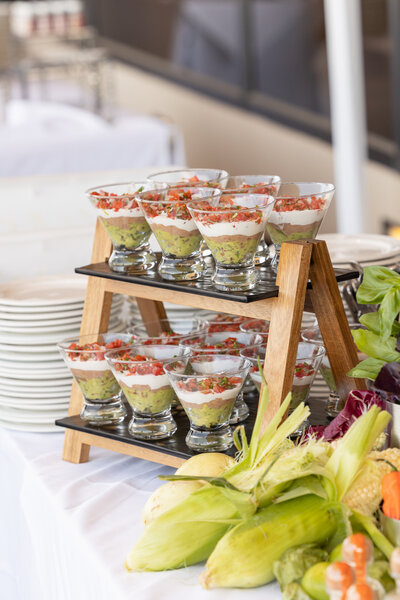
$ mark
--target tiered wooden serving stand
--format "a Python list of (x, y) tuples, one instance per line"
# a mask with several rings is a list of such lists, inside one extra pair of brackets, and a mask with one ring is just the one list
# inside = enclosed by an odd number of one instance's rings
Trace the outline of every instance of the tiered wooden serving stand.
[[(163, 282), (158, 277), (120, 275), (111, 271), (106, 262), (111, 252), (111, 242), (99, 221), (96, 228), (91, 265), (77, 269), (76, 272), (89, 275), (81, 327), (81, 335), (107, 331), (113, 293), (124, 294), (135, 297), (145, 324), (165, 318), (164, 302), (271, 321), (265, 364), (265, 371), (270, 393), (270, 403), (263, 417), (264, 428), (287, 394), (291, 390), (303, 310), (315, 312), (330, 362), (340, 398), (345, 398), (352, 388), (365, 389), (365, 381), (347, 377), (346, 373), (359, 362), (345, 313), (337, 282), (354, 278), (358, 273), (333, 270), (326, 244), (322, 241), (301, 241), (282, 244), (276, 283), (261, 285), (256, 292), (245, 294), (218, 292), (213, 287), (194, 283)], [(86, 425), (78, 416), (82, 406), (83, 398), (78, 385), (73, 382), (68, 417), (55, 423), (66, 428), (63, 458), (69, 462), (80, 463), (89, 460), (90, 445), (176, 467), (192, 454), (185, 445), (184, 439), (189, 423), (184, 415), (177, 418), (178, 432), (168, 440), (154, 442), (138, 441), (129, 436), (126, 425), (100, 428)], [(251, 430), (255, 410), (245, 427)], [(149, 335), (160, 333), (148, 328)]]

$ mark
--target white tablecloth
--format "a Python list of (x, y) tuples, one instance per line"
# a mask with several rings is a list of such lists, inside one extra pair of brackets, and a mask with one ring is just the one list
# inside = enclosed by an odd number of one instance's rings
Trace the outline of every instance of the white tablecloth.
[(124, 559), (142, 530), (141, 510), (148, 496), (159, 484), (157, 474), (172, 472), (168, 467), (102, 450), (92, 448), (90, 461), (80, 466), (61, 461), (63, 434), (41, 434), (23, 433), (0, 429), (0, 480), (1, 484), (0, 507), (1, 520), (0, 541), (0, 597), (5, 600), (188, 600), (224, 600), (265, 599), (272, 600), (281, 597), (275, 585), (251, 590), (203, 590), (197, 582), (202, 566), (161, 573), (128, 573), (124, 568)]
[(120, 116), (110, 123), (84, 110), (56, 103), (21, 101), (13, 101), (8, 111), (9, 117), (4, 125), (0, 125), (0, 177), (9, 177), (66, 173), (79, 173), (91, 171), (103, 171), (115, 169), (129, 169), (152, 166), (159, 167), (171, 164), (183, 164), (185, 160), (183, 137), (177, 126), (155, 117), (144, 115)]

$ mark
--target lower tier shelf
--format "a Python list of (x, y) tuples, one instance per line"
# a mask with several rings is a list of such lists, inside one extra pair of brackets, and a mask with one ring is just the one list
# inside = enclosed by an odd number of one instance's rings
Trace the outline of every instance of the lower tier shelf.
[[(153, 441), (145, 441), (133, 439), (128, 430), (128, 424), (131, 417), (131, 410), (127, 404), (128, 415), (122, 423), (116, 426), (105, 427), (101, 427), (90, 426), (81, 419), (79, 415), (56, 420), (56, 425), (69, 429), (132, 445), (185, 460), (196, 453), (188, 448), (185, 442), (185, 438), (189, 428), (189, 422), (187, 417), (183, 410), (174, 410), (173, 415), (178, 427), (176, 432), (173, 437), (165, 440)], [(311, 413), (310, 424), (327, 424), (325, 409), (326, 403), (321, 400), (310, 400)], [(258, 396), (250, 394), (244, 397), (250, 408), (250, 414), (244, 424), (248, 441), (252, 432), (256, 416)], [(237, 450), (233, 447), (226, 454), (234, 456)]]

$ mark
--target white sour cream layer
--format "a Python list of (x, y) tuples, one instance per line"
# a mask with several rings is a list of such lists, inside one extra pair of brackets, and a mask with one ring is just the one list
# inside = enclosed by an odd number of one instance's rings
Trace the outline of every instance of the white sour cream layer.
[(126, 208), (122, 208), (118, 210), (96, 208), (97, 216), (108, 219), (113, 218), (121, 218), (125, 217), (136, 218), (144, 218), (140, 208), (137, 207), (128, 209)]
[(176, 388), (176, 393), (179, 399), (182, 403), (199, 404), (207, 404), (217, 399), (226, 400), (234, 400), (239, 392), (240, 384), (232, 389), (224, 391), (220, 393), (212, 393), (204, 394), (199, 391), (193, 392), (189, 392)]
[(207, 237), (234, 236), (239, 235), (249, 237), (257, 235), (263, 232), (265, 227), (265, 222), (257, 223), (254, 221), (241, 221), (243, 222), (232, 223), (226, 222), (222, 223), (206, 224), (199, 222), (197, 224), (201, 234)]
[(143, 375), (135, 374), (130, 375), (118, 375), (118, 378), (121, 383), (129, 387), (138, 386), (147, 386), (151, 388), (151, 390), (155, 390), (160, 388), (170, 386), (169, 381), (167, 375), (163, 374), (158, 376), (151, 374)]
[(100, 371), (111, 370), (106, 360), (89, 360), (85, 361), (66, 359), (66, 362), (70, 369), (78, 369), (84, 371)]
[(270, 215), (268, 220), (269, 222), (278, 226), (285, 224), (304, 226), (320, 221), (323, 217), (326, 209), (317, 209), (315, 210), (297, 210), (282, 212), (278, 212), (273, 210)]
[(193, 231), (198, 230), (195, 223), (192, 218), (188, 220), (178, 219), (174, 218), (174, 219), (166, 217), (165, 215), (160, 215), (151, 218), (147, 216), (147, 221), (151, 227), (152, 224), (157, 225), (161, 225), (167, 227), (176, 227), (182, 230), (189, 231)]

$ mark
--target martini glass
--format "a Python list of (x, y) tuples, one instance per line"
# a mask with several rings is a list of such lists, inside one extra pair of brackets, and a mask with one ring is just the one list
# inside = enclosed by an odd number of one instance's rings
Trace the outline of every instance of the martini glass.
[(273, 209), (268, 219), (266, 229), (275, 247), (275, 254), (272, 261), (272, 267), (276, 272), (278, 267), (281, 244), (288, 241), (315, 239), (333, 196), (335, 188), (332, 184), (326, 183), (305, 182), (303, 183), (281, 183), (279, 189)]

